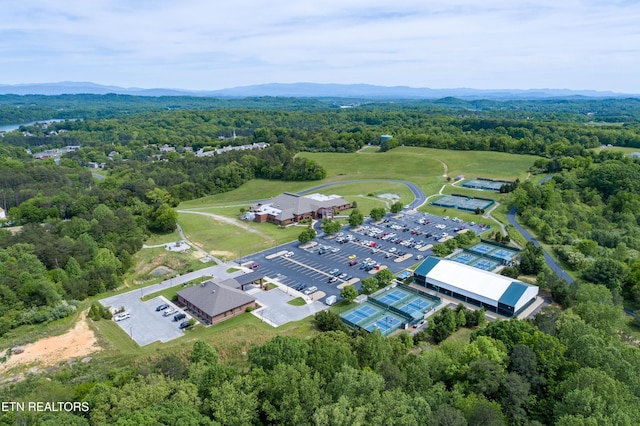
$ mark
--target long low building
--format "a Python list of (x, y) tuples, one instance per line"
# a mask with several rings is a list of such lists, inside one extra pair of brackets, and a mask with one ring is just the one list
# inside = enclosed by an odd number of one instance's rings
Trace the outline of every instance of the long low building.
[(511, 317), (518, 314), (533, 302), (538, 294), (538, 287), (508, 277), (482, 270), (450, 260), (427, 257), (414, 272), (414, 279), (416, 283), (443, 294), (474, 305), (507, 317)]
[(329, 195), (317, 194), (303, 195), (286, 192), (270, 200), (259, 203), (251, 207), (250, 212), (245, 217), (249, 220), (253, 220), (257, 222), (270, 222), (279, 225), (289, 225), (307, 219), (313, 219), (332, 218), (335, 211), (342, 211), (351, 208), (351, 204), (342, 197), (337, 195)]

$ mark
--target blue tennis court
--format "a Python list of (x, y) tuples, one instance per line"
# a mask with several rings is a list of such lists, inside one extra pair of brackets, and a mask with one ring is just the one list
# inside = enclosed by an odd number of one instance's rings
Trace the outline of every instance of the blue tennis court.
[(495, 248), (488, 245), (480, 243), (468, 249), (471, 251), (476, 252), (481, 254), (485, 254), (490, 252)]
[(395, 289), (392, 292), (388, 293), (381, 297), (377, 298), (379, 301), (387, 305), (393, 305), (394, 303), (407, 297), (409, 294), (401, 290)]
[(399, 328), (403, 320), (391, 315), (387, 315), (378, 319), (374, 322), (366, 326), (365, 329), (370, 332), (375, 329), (379, 329), (383, 335), (387, 335)]
[(348, 321), (354, 324), (358, 324), (375, 315), (379, 313), (380, 310), (370, 305), (363, 305), (349, 312), (342, 314), (341, 316)]
[(461, 252), (450, 259), (463, 264), (470, 264), (480, 258), (478, 258), (478, 257), (466, 252)]
[(416, 297), (409, 302), (405, 304), (400, 306), (395, 306), (400, 310), (409, 314), (409, 315), (413, 315), (415, 312), (419, 312), (423, 313), (427, 311), (432, 307), (432, 303), (420, 297)]
[(472, 265), (473, 267), (484, 270), (489, 271), (493, 269), (497, 266), (497, 262), (482, 259)]
[(497, 257), (501, 259), (509, 261), (516, 257), (517, 253), (513, 251), (501, 249), (498, 249), (490, 253), (491, 255), (492, 256)]

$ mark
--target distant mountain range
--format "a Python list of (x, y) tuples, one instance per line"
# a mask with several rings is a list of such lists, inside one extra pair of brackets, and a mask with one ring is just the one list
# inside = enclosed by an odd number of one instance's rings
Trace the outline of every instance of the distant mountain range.
[(60, 82), (55, 83), (8, 85), (0, 85), (0, 94), (33, 95), (94, 94), (119, 94), (139, 96), (186, 96), (209, 97), (232, 97), (237, 98), (270, 96), (275, 97), (345, 98), (352, 99), (439, 99), (449, 97), (470, 100), (486, 99), (501, 100), (524, 100), (570, 98), (582, 97), (587, 98), (639, 98), (640, 94), (628, 94), (603, 91), (556, 89), (532, 89), (528, 90), (508, 89), (485, 90), (464, 88), (444, 89), (415, 88), (404, 86), (389, 87), (364, 84), (330, 84), (302, 83), (282, 84), (276, 83), (246, 86), (209, 91), (198, 91), (156, 88), (157, 89), (125, 88), (114, 86), (106, 86), (88, 82)]

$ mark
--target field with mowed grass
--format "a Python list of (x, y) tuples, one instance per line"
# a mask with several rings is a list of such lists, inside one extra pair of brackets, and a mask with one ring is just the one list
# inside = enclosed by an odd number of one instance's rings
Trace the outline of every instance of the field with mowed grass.
[(468, 177), (480, 177), (511, 180), (517, 178), (524, 180), (527, 175), (527, 171), (539, 157), (528, 155), (522, 155), (485, 151), (460, 151), (413, 147), (400, 147), (383, 153), (367, 150), (363, 152), (346, 154), (340, 153), (301, 153), (297, 155), (314, 160), (327, 169), (329, 181), (348, 179), (398, 179), (412, 181), (421, 186), (427, 178), (442, 177), (445, 173), (452, 178), (458, 175), (462, 174)]
[[(270, 248), (296, 239), (305, 227), (297, 226), (282, 228), (269, 223), (238, 222), (250, 228), (254, 233), (242, 227), (233, 225), (210, 216), (191, 213), (179, 213), (178, 220), (187, 238), (193, 243), (202, 248), (211, 254), (224, 260), (229, 260)], [(202, 212), (222, 215), (222, 212), (215, 208), (202, 210)]]

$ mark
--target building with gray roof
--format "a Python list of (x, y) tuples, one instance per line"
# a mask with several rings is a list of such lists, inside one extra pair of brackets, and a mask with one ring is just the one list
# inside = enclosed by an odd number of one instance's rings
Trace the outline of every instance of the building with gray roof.
[(209, 324), (214, 324), (242, 313), (246, 311), (247, 307), (256, 308), (256, 298), (248, 294), (237, 288), (226, 285), (222, 282), (218, 283), (210, 280), (177, 292), (178, 302), (206, 323)]
[(349, 209), (352, 205), (342, 197), (337, 195), (325, 195), (321, 194), (301, 195), (293, 193), (285, 192), (268, 201), (256, 204), (250, 208), (255, 222), (268, 222), (280, 225), (289, 225), (307, 219), (321, 219), (327, 217), (333, 217), (334, 212)]

